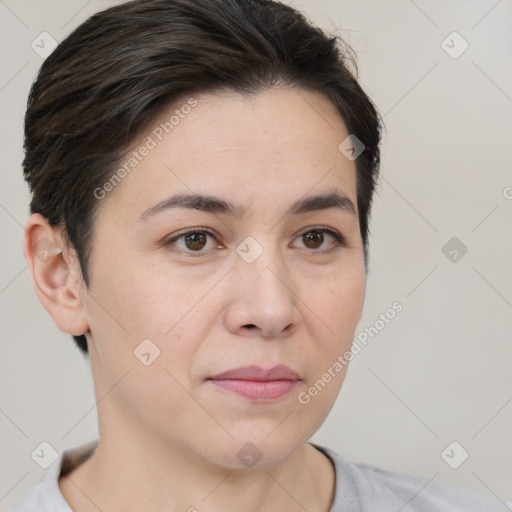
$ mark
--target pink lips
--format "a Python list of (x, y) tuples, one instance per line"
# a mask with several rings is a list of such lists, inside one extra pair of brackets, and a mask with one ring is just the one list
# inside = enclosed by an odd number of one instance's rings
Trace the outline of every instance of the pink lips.
[(252, 366), (242, 367), (226, 371), (208, 379), (214, 384), (222, 388), (236, 393), (250, 399), (266, 401), (276, 399), (290, 392), (300, 380), (300, 376), (285, 365), (279, 365), (267, 370), (257, 366)]

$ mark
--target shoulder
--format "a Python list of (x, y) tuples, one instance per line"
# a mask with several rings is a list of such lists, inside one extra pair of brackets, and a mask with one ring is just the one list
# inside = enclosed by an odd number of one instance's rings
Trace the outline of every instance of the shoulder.
[(53, 483), (54, 479), (56, 482), (56, 475), (53, 475), (56, 469), (60, 470), (60, 463), (54, 463), (48, 470), (43, 480), (27, 491), (22, 497), (8, 512), (63, 512), (68, 512), (68, 510), (60, 507), (56, 507), (55, 498), (55, 489)]
[(59, 477), (64, 475), (73, 469), (89, 456), (97, 445), (97, 441), (93, 441), (83, 445), (69, 449), (60, 453), (58, 458), (48, 467), (44, 479), (27, 491), (22, 497), (8, 512), (73, 512), (63, 497), (59, 487)]
[(429, 479), (383, 469), (372, 465), (350, 461), (340, 455), (332, 449), (315, 445), (327, 454), (333, 460), (336, 470), (336, 487), (334, 505), (330, 512), (338, 512), (337, 505), (341, 511), (345, 501), (357, 503), (361, 510), (378, 510), (382, 512), (404, 510), (411, 512), (503, 512), (512, 511), (512, 503), (505, 500), (493, 494), (488, 494), (444, 482), (434, 475)]

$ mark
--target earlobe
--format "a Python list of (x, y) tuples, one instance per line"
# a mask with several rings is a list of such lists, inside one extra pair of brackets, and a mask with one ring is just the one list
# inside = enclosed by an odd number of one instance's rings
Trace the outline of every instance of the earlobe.
[(34, 288), (42, 304), (51, 316), (59, 329), (64, 332), (74, 335), (84, 334), (89, 328), (83, 303), (83, 294), (86, 292), (76, 255), (66, 247), (58, 230), (50, 226), (46, 218), (40, 214), (36, 213), (30, 215), (25, 227), (24, 252)]

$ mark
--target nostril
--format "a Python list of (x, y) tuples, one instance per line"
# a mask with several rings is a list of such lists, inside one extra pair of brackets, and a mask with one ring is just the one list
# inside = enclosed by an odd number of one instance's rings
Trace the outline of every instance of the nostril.
[(253, 329), (251, 328), (257, 327), (253, 324), (248, 324), (244, 327), (248, 328)]

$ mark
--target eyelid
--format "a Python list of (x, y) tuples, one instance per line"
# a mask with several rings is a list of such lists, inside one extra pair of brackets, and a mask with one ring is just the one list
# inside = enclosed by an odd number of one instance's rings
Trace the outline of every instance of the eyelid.
[(330, 233), (334, 236), (338, 236), (343, 239), (343, 236), (335, 229), (329, 226), (325, 225), (313, 225), (302, 229), (295, 237), (295, 238), (311, 231), (324, 231), (324, 230)]
[(219, 236), (209, 228), (200, 226), (197, 227), (187, 228), (172, 234), (172, 238), (171, 236), (164, 238), (164, 243), (167, 243), (173, 241), (182, 236), (188, 234), (197, 233), (201, 233), (206, 232), (214, 237)]

